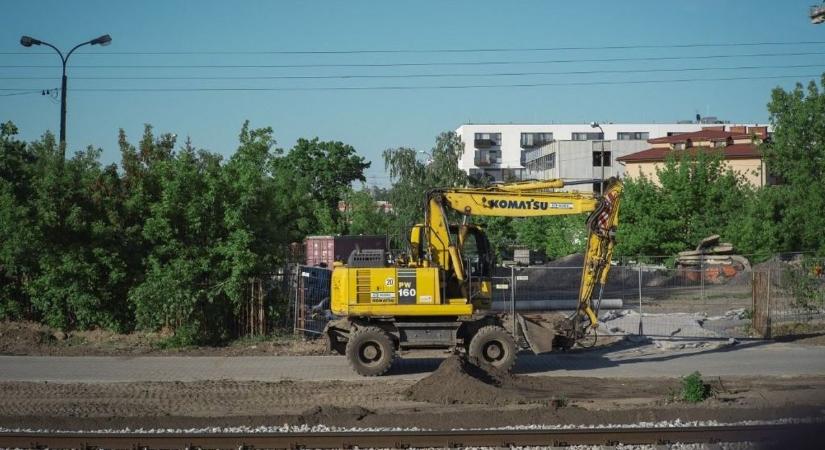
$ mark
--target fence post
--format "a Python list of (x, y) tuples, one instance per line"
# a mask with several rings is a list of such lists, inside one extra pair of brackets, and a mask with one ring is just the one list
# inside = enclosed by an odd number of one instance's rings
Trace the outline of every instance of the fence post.
[(298, 304), (300, 284), (301, 283), (300, 266), (296, 265), (294, 267), (294, 272), (292, 276), (293, 280), (294, 292), (293, 315), (293, 330), (295, 335), (299, 334), (298, 327), (299, 320), (298, 318), (299, 308)]
[(511, 315), (511, 323), (514, 336), (518, 333), (516, 333), (516, 328), (515, 305), (515, 299), (516, 287), (515, 285), (516, 281), (515, 272), (515, 268), (511, 265), (511, 281), (510, 279), (511, 287), (510, 311)]
[(642, 336), (644, 334), (643, 329), (643, 321), (642, 298), (642, 269), (641, 262), (640, 258), (637, 258), (638, 274), (638, 291), (639, 297), (638, 295), (639, 301), (639, 320), (638, 335)]
[(772, 313), (771, 290), (771, 274), (772, 270), (769, 268), (767, 279), (767, 293), (766, 310), (766, 314), (765, 339), (770, 339), (772, 332)]
[(700, 293), (703, 304), (706, 304), (705, 285), (705, 280), (704, 259), (704, 255), (700, 255), (700, 282), (701, 284)]

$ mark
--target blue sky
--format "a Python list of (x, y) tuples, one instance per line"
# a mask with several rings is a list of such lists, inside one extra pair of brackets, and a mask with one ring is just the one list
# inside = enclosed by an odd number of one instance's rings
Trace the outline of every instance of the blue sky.
[[(228, 155), (235, 151), (240, 125), (248, 118), (254, 126), (273, 126), (279, 145), (288, 149), (299, 136), (346, 141), (372, 161), (368, 183), (388, 184), (380, 154), (387, 147), (409, 146), (428, 151), (436, 134), (467, 122), (667, 122), (709, 114), (733, 121), (766, 122), (770, 90), (776, 86), (789, 87), (825, 70), (825, 44), (766, 45), (745, 47), (641, 48), (467, 53), (268, 54), (242, 54), (251, 51), (384, 50), (592, 47), (710, 43), (825, 42), (825, 26), (812, 26), (806, 15), (811, 0), (797, 1), (521, 1), (517, 2), (443, 1), (392, 2), (226, 1), (30, 1), (4, 2), (0, 30), (0, 66), (49, 65), (44, 68), (0, 67), (0, 94), (15, 93), (8, 89), (42, 89), (59, 87), (60, 66), (57, 56), (43, 48), (22, 48), (18, 41), (25, 33), (64, 49), (107, 32), (114, 39), (110, 47), (84, 47), (69, 62), (68, 142), (71, 150), (91, 145), (104, 148), (104, 162), (118, 161), (117, 130), (122, 127), (136, 143), (146, 122), (157, 129), (191, 137), (196, 146)], [(47, 130), (58, 131), (59, 102), (39, 94), (0, 97), (0, 121), (13, 120), (26, 140), (35, 139)], [(85, 88), (288, 88), (518, 84), (557, 83), (568, 85), (471, 89), (330, 90), (213, 92), (89, 92)], [(496, 65), (370, 67), (228, 68), (104, 68), (99, 65), (264, 65), (486, 62), (508, 62)], [(411, 78), (173, 80), (81, 79), (85, 77), (333, 76), (346, 75), (441, 75), (458, 73), (464, 76)], [(575, 83), (760, 76), (790, 76), (778, 79), (665, 83), (569, 85)], [(647, 61), (599, 61), (603, 59), (813, 52), (823, 54)], [(470, 77), (495, 73), (552, 72), (603, 71), (587, 74)], [(607, 70), (674, 69), (684, 68), (715, 70), (639, 73), (603, 73)], [(227, 52), (222, 54), (134, 55), (111, 52)], [(516, 61), (583, 60), (598, 61), (525, 64)], [(725, 70), (720, 68), (770, 66), (762, 69)]]

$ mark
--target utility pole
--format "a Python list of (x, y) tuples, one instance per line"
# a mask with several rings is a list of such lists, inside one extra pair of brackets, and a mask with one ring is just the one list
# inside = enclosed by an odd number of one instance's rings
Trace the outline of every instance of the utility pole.
[(74, 47), (64, 56), (62, 52), (55, 46), (46, 42), (27, 36), (22, 36), (19, 43), (25, 47), (30, 47), (33, 45), (45, 45), (55, 50), (61, 58), (62, 64), (61, 99), (60, 128), (59, 141), (63, 160), (65, 160), (66, 136), (67, 93), (67, 81), (66, 68), (68, 59), (75, 50), (84, 45), (96, 45), (105, 46), (110, 44), (112, 40), (108, 33), (97, 38), (79, 44)]

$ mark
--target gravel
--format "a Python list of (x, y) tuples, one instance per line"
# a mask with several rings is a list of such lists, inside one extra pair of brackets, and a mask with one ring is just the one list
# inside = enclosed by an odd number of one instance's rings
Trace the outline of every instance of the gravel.
[[(134, 428), (79, 430), (66, 430), (19, 428), (0, 428), (0, 433), (31, 433), (120, 434), (182, 434), (205, 433), (240, 434), (273, 433), (326, 433), (349, 432), (407, 432), (434, 431), (430, 429), (415, 427), (341, 427), (321, 425), (283, 425), (251, 427), (240, 426), (232, 427), (178, 428)], [(566, 424), (539, 424), (484, 428), (455, 428), (450, 431), (552, 430), (605, 429), (662, 428), (689, 427), (741, 426), (825, 423), (825, 417), (800, 417), (769, 420), (750, 420), (726, 423), (722, 423), (715, 420), (695, 421), (682, 421), (678, 419), (670, 421), (642, 422), (627, 424), (604, 424), (588, 425)]]

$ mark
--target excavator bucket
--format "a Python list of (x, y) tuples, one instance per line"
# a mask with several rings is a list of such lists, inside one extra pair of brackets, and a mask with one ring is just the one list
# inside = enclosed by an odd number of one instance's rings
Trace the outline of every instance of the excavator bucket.
[(563, 333), (564, 325), (567, 319), (563, 314), (517, 314), (516, 316), (520, 331), (524, 337), (531, 349), (535, 354), (539, 354), (551, 352), (555, 347), (565, 346), (563, 342), (566, 339)]

